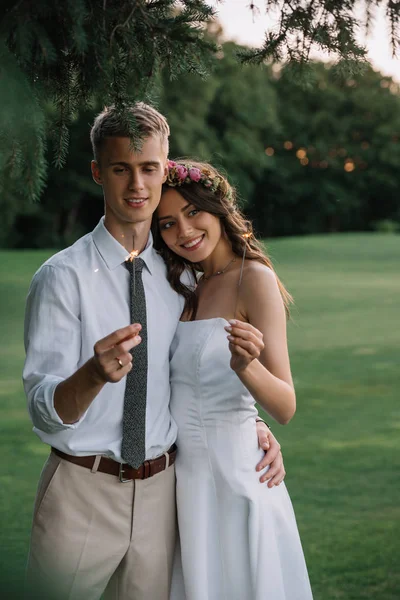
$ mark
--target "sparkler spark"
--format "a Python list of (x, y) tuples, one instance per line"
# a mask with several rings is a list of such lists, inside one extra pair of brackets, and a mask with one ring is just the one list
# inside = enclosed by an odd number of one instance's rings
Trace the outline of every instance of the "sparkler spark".
[[(139, 254), (139, 250), (137, 250), (133, 249), (126, 258), (126, 262), (129, 261), (133, 263), (135, 259)], [(136, 272), (134, 267), (133, 269), (133, 294), (135, 297), (136, 293)], [(135, 239), (133, 235), (132, 245), (134, 249), (135, 246)]]
[(139, 252), (138, 250), (132, 250), (126, 258), (126, 259), (124, 260), (133, 262), (134, 259), (138, 256)]

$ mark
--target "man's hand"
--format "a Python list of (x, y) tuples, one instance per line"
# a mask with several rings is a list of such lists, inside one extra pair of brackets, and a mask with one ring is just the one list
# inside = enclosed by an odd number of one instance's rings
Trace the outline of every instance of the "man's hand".
[(118, 382), (132, 369), (132, 356), (129, 350), (141, 343), (141, 338), (139, 335), (141, 328), (141, 324), (133, 324), (115, 331), (97, 342), (94, 347), (94, 357), (91, 359), (94, 375), (103, 384), (109, 382), (113, 383)]
[(115, 383), (121, 380), (132, 369), (132, 357), (129, 350), (140, 343), (141, 339), (138, 334), (141, 328), (141, 324), (133, 324), (118, 330), (98, 341), (94, 347), (94, 356), (90, 359), (72, 375), (57, 385), (54, 394), (54, 407), (63, 423), (68, 424), (76, 423), (80, 419), (107, 382)]
[(264, 458), (257, 464), (256, 471), (263, 471), (269, 464), (270, 466), (269, 470), (260, 477), (260, 483), (268, 482), (267, 486), (271, 488), (275, 485), (279, 485), (283, 480), (286, 474), (284, 466), (282, 454), (280, 449), (280, 445), (272, 433), (263, 422), (259, 421), (256, 424), (259, 446), (266, 451)]

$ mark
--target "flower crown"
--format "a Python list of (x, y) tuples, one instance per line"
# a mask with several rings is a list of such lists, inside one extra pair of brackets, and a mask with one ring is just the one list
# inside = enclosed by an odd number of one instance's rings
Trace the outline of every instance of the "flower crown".
[[(223, 179), (209, 171), (203, 171), (189, 163), (178, 163), (169, 159), (168, 164), (168, 172), (166, 184), (172, 187), (181, 186), (182, 184), (199, 183), (214, 193), (215, 193), (222, 188)], [(227, 189), (225, 195), (228, 199), (232, 199), (232, 192), (230, 188)]]

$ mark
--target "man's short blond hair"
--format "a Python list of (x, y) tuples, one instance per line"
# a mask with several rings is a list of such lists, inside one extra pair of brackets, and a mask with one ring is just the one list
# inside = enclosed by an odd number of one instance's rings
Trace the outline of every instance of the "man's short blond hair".
[[(105, 139), (112, 137), (131, 137), (129, 123), (121, 116), (121, 112), (117, 110), (115, 106), (111, 105), (98, 114), (94, 121), (90, 134), (94, 158), (98, 163), (101, 148)], [(145, 138), (151, 136), (159, 136), (162, 144), (166, 146), (166, 156), (168, 156), (169, 145), (168, 140), (170, 133), (170, 129), (166, 119), (163, 115), (154, 108), (143, 102), (138, 102), (126, 108), (134, 118), (139, 134)]]

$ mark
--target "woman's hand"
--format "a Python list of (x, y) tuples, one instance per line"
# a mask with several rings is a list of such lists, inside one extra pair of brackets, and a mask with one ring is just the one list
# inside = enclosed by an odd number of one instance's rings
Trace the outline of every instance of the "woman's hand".
[(244, 370), (254, 359), (258, 359), (262, 350), (264, 349), (263, 334), (257, 329), (250, 324), (239, 320), (229, 320), (230, 325), (224, 328), (228, 333), (229, 346), (232, 356), (230, 363), (231, 368), (237, 373)]

